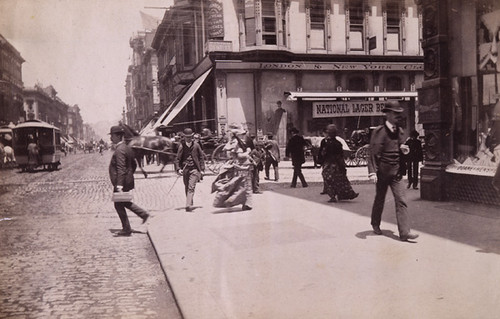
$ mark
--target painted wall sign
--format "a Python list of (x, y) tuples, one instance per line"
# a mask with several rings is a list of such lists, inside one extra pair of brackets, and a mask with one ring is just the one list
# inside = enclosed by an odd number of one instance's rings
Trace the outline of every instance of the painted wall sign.
[(346, 117), (351, 116), (382, 116), (383, 114), (382, 109), (384, 108), (385, 102), (381, 101), (327, 101), (323, 102), (312, 102), (312, 117), (315, 118)]
[(223, 12), (223, 8), (222, 3), (218, 0), (210, 0), (208, 4), (207, 16), (208, 28), (208, 35), (209, 39), (224, 38), (224, 27)]
[(423, 71), (424, 67), (423, 63), (388, 63), (376, 62), (354, 63), (345, 62), (325, 63), (293, 62), (288, 63), (272, 62), (265, 63), (257, 62), (233, 62), (217, 61), (217, 69), (256, 69), (301, 70), (336, 71), (334, 70), (357, 71)]

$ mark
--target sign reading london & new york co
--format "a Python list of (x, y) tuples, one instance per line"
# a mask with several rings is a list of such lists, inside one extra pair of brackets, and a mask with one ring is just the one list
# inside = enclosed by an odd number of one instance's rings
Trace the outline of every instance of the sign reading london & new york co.
[(353, 116), (383, 116), (382, 108), (383, 110), (385, 103), (384, 101), (325, 101), (323, 102), (312, 102), (312, 117), (315, 118), (346, 117)]

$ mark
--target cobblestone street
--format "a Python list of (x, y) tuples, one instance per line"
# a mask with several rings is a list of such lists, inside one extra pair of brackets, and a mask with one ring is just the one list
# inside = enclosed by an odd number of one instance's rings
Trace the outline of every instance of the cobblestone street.
[[(136, 232), (130, 237), (114, 237), (113, 232), (121, 228), (119, 219), (110, 200), (111, 190), (107, 170), (112, 151), (106, 151), (102, 157), (99, 153), (69, 155), (62, 158), (61, 169), (53, 172), (39, 170), (34, 173), (20, 173), (19, 169), (0, 170), (0, 318), (181, 318), (174, 299), (147, 234), (147, 225), (141, 225), (141, 219), (129, 212), (131, 224)], [(139, 194), (138, 204), (149, 210), (163, 209), (164, 201), (158, 196)], [(138, 187), (145, 182), (138, 180)], [(135, 175), (139, 179), (143, 176)]]

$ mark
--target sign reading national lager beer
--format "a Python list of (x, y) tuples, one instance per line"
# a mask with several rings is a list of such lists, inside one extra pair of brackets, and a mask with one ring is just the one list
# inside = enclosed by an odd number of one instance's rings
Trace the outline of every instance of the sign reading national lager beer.
[(352, 116), (382, 116), (383, 114), (382, 110), (385, 105), (385, 101), (327, 101), (323, 102), (312, 102), (313, 107), (312, 114), (313, 118), (345, 117)]

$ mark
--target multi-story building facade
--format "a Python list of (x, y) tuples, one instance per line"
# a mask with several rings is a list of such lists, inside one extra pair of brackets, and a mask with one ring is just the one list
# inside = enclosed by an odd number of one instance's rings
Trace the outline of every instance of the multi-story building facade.
[(288, 128), (296, 126), (304, 135), (318, 135), (327, 124), (334, 123), (350, 132), (357, 129), (365, 129), (383, 122), (381, 109), (386, 99), (399, 98), (406, 110), (406, 125), (408, 130), (415, 129), (418, 106), (417, 91), (423, 81), (422, 22), (421, 14), (413, 0), (241, 0), (233, 1), (211, 0), (174, 1), (174, 6), (166, 12), (153, 41), (159, 61), (160, 102), (164, 111), (154, 127), (177, 131), (188, 125), (200, 131), (204, 126), (223, 134), (228, 123), (242, 124), (252, 134), (273, 132), (282, 147), (286, 144)]
[(23, 90), (24, 102), (24, 112), (26, 115), (26, 120), (32, 120), (34, 119), (43, 121), (53, 125), (61, 129), (62, 136), (72, 136), (79, 139), (83, 139), (83, 121), (80, 114), (80, 110), (78, 106), (70, 106), (61, 100), (57, 95), (57, 91), (52, 86), (44, 87), (36, 84), (34, 88), (26, 88)]
[(158, 84), (158, 63), (155, 50), (150, 46), (153, 39), (155, 30), (149, 31), (138, 32), (140, 33), (130, 39), (130, 46), (133, 51), (132, 63), (129, 67), (125, 85), (126, 91), (126, 114), (127, 124), (138, 130), (139, 130), (153, 118), (154, 114), (159, 112), (160, 108), (160, 104)]
[(23, 101), (22, 92), (23, 88), (22, 73), (22, 63), (25, 62), (20, 53), (0, 34), (0, 126), (9, 124), (11, 123), (16, 124), (24, 120), (25, 116), (23, 109)]

